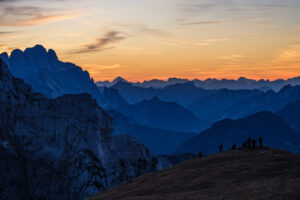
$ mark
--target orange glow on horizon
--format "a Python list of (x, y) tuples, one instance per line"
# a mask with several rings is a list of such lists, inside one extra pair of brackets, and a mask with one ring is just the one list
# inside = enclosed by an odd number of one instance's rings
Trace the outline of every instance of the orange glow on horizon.
[(166, 80), (170, 77), (204, 80), (208, 78), (227, 79), (237, 79), (241, 77), (258, 80), (263, 79), (275, 80), (280, 79), (286, 79), (300, 76), (300, 27), (300, 1), (288, 0), (279, 3), (272, 0), (228, 0), (228, 4), (222, 4), (217, 0), (166, 0), (162, 1), (148, 0), (141, 3), (135, 0), (95, 1), (81, 1), (77, 0), (61, 1), (53, 1), (29, 0), (27, 1), (0, 1), (0, 14), (7, 17), (0, 19), (0, 52), (8, 52), (17, 48), (24, 49), (39, 44), (55, 50), (62, 61), (75, 63), (90, 72), (95, 81), (111, 80), (119, 76), (133, 82), (156, 79)]

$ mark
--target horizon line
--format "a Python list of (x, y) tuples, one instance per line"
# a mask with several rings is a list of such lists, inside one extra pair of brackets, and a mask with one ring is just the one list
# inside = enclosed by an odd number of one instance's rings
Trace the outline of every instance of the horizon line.
[[(115, 80), (119, 78), (121, 78), (128, 82), (133, 83), (140, 83), (147, 82), (155, 80), (167, 82), (168, 81), (171, 79), (184, 80), (188, 82), (189, 81), (191, 82), (196, 80), (201, 81), (213, 80), (220, 81), (224, 80), (231, 81), (239, 81), (237, 80), (244, 78), (242, 79), (250, 80), (258, 82), (259, 81), (263, 81), (267, 82), (267, 81), (271, 82), (280, 81), (280, 80), (284, 81), (288, 81), (294, 79), (300, 78), (300, 75), (296, 76), (295, 76), (287, 78), (268, 79), (261, 78), (259, 79), (252, 78), (248, 78), (244, 76), (241, 76), (235, 79), (233, 78), (207, 78), (203, 79), (199, 78), (181, 78), (173, 76), (168, 77), (170, 78), (161, 79), (157, 78), (147, 79), (136, 81), (138, 80), (132, 80), (124, 78), (121, 76), (116, 76), (115, 78), (103, 80), (95, 81), (95, 83), (100, 82), (111, 82), (111, 83)], [(87, 69), (86, 71), (88, 71)]]

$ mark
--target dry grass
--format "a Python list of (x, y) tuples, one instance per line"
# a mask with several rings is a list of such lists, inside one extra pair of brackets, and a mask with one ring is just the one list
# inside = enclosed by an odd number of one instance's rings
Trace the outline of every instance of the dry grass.
[(158, 172), (145, 175), (137, 178), (126, 184), (121, 185), (111, 190), (106, 191), (88, 199), (90, 200), (187, 200), (219, 200), (223, 199), (238, 200), (270, 200), (300, 200), (300, 155), (295, 155), (284, 151), (272, 150), (264, 147), (264, 149), (255, 151), (241, 150), (230, 151), (198, 159), (191, 160), (168, 169)]

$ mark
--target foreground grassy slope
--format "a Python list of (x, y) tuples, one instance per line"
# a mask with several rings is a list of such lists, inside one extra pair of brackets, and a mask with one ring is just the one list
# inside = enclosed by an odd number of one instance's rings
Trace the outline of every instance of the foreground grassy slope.
[(288, 152), (264, 148), (257, 150), (237, 150), (225, 152), (202, 158), (194, 159), (162, 171), (145, 175), (135, 179), (128, 183), (89, 198), (89, 200), (150, 200), (194, 200), (203, 199), (207, 200), (214, 199), (228, 199), (233, 200), (248, 199), (246, 200), (268, 199), (272, 200), (279, 199), (300, 200), (300, 155), (292, 154)]

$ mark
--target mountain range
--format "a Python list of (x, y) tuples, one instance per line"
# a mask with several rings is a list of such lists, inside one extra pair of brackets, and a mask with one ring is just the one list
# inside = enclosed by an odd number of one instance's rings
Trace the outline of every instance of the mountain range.
[[(71, 63), (66, 63), (59, 60), (54, 50), (51, 49), (47, 51), (41, 44), (34, 47), (28, 48), (23, 51), (17, 49), (13, 51), (9, 57), (7, 53), (2, 53), (0, 56), (8, 65), (14, 76), (21, 78), (32, 87), (35, 92), (40, 92), (49, 98), (53, 98), (67, 94), (76, 94), (87, 93), (97, 100), (98, 104), (106, 110), (116, 110), (124, 116), (137, 119), (130, 126), (132, 130), (138, 130), (140, 135), (144, 133), (149, 133), (149, 128), (153, 135), (161, 136), (165, 138), (165, 142), (173, 145), (163, 149), (174, 150), (173, 144), (178, 144), (186, 140), (192, 135), (192, 131), (198, 131), (207, 126), (201, 120), (189, 111), (176, 104), (171, 102), (155, 101), (146, 102), (135, 105), (129, 104), (119, 93), (119, 91), (112, 88), (98, 88), (87, 71), (84, 71), (79, 67)], [(169, 121), (167, 110), (165, 110), (165, 115), (160, 117), (158, 111), (165, 106), (172, 108), (171, 111), (175, 114), (173, 119)], [(125, 128), (123, 121), (114, 120), (115, 127), (120, 127)], [(178, 141), (174, 143), (174, 138), (168, 133), (173, 132), (178, 133), (179, 137), (177, 137)], [(183, 123), (175, 127), (171, 124), (180, 119)], [(141, 116), (138, 110), (144, 108), (146, 115)], [(152, 148), (158, 153), (170, 153), (165, 150), (160, 152), (156, 150), (163, 148)], [(149, 144), (149, 140), (142, 140), (146, 137), (140, 137), (141, 142)], [(138, 132), (127, 132), (127, 133), (136, 136)], [(117, 132), (124, 134), (129, 129), (124, 129), (124, 131)], [(151, 148), (155, 147), (155, 143), (149, 145)], [(192, 121), (184, 121), (186, 117)], [(185, 135), (177, 132), (183, 132), (188, 133)], [(161, 121), (155, 119), (159, 116)]]
[(128, 102), (134, 104), (146, 100), (152, 99), (153, 97), (157, 97), (163, 101), (175, 102), (191, 112), (200, 119), (204, 119), (208, 122), (215, 122), (227, 118), (237, 119), (248, 116), (257, 112), (266, 111), (277, 112), (289, 103), (300, 99), (300, 86), (296, 85), (296, 86), (287, 85), (277, 92), (271, 91), (264, 92), (259, 90), (232, 90), (228, 89), (208, 90), (196, 87), (193, 83), (189, 82), (181, 84), (180, 83), (157, 89), (153, 88), (146, 88), (135, 86), (127, 82), (119, 82), (111, 88), (117, 89), (122, 97)]
[[(168, 85), (161, 87), (149, 87), (130, 82), (120, 77), (112, 82), (100, 83), (95, 84), (88, 73), (72, 63), (66, 63), (58, 60), (55, 52), (51, 49), (47, 51), (43, 46), (38, 45), (24, 51), (18, 50), (14, 50), (9, 57), (5, 52), (1, 56), (9, 66), (13, 74), (24, 80), (33, 87), (34, 91), (41, 92), (51, 98), (67, 94), (74, 94), (89, 93), (103, 109), (107, 110), (113, 117), (113, 123), (116, 128), (114, 132), (115, 135), (128, 134), (135, 136), (143, 143), (156, 153), (161, 154), (169, 153), (198, 133), (208, 128), (214, 123), (221, 120), (228, 119), (238, 120), (249, 116), (259, 112), (267, 111), (275, 113), (279, 112), (290, 103), (300, 100), (300, 86), (297, 85), (297, 78), (282, 82), (293, 84), (295, 86), (282, 84), (279, 91), (255, 89), (245, 89), (233, 88), (225, 84), (222, 85), (229, 88), (219, 89), (208, 89), (199, 85), (199, 82), (182, 79), (171, 78), (167, 81)], [(290, 120), (283, 112), (278, 114), (289, 126), (298, 131), (299, 129), (296, 115)], [(234, 84), (243, 83), (250, 85), (253, 81), (241, 77), (238, 81), (226, 81)], [(256, 82), (281, 85), (282, 81), (261, 81)], [(213, 79), (207, 79), (206, 83), (216, 84), (221, 82)], [(289, 113), (295, 108), (289, 107), (286, 112)], [(156, 84), (164, 82), (155, 79)]]
[(156, 79), (140, 82), (130, 82), (121, 77), (117, 77), (112, 81), (99, 81), (95, 84), (100, 87), (110, 87), (120, 82), (125, 82), (130, 83), (135, 86), (147, 88), (163, 88), (172, 85), (177, 84), (181, 84), (191, 82), (195, 84), (195, 86), (200, 87), (204, 89), (210, 90), (217, 89), (223, 89), (225, 88), (235, 90), (247, 89), (248, 90), (258, 89), (264, 91), (272, 90), (279, 91), (283, 87), (287, 85), (300, 85), (300, 77), (291, 78), (286, 80), (282, 79), (273, 80), (273, 81), (261, 79), (260, 80), (248, 79), (244, 77), (241, 77), (236, 80), (230, 79), (221, 79), (209, 78), (205, 80), (201, 80), (197, 79), (192, 80), (176, 78), (169, 78), (167, 81)]

